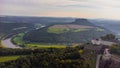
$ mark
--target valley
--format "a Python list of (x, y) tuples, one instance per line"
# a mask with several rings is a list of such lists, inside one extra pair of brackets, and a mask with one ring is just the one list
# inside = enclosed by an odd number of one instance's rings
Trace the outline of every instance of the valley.
[[(119, 20), (103, 20), (105, 19), (101, 20), (102, 19), (98, 20), (100, 19), (96, 20), (91, 20), (89, 21), (98, 26), (101, 26), (105, 28), (110, 30), (110, 31), (114, 32), (115, 35), (120, 38), (120, 26), (119, 28), (120, 24), (119, 22), (120, 22)], [(111, 26), (112, 26), (112, 27), (111, 28)]]
[(0, 68), (120, 68), (120, 0), (0, 0)]
[[(103, 59), (99, 59), (103, 57), (104, 57), (104, 53), (107, 47), (108, 48), (109, 48), (113, 55), (114, 53), (119, 55), (119, 50), (114, 48), (118, 47), (112, 46), (113, 44), (109, 41), (111, 39), (116, 40), (112, 34), (113, 32), (104, 27), (100, 26), (96, 26), (96, 24), (91, 23), (89, 20), (85, 19), (75, 19), (74, 21), (66, 22), (58, 23), (60, 22), (55, 22), (47, 24), (39, 23), (6, 23), (0, 22), (0, 23), (2, 27), (0, 27), (1, 29), (0, 34), (1, 38), (0, 56), (1, 63), (0, 61), (0, 67), (9, 67), (13, 66), (18, 67), (19, 65), (19, 63), (21, 67), (25, 67), (29, 68), (31, 64), (32, 66), (36, 68), (36, 66), (44, 67), (47, 66), (51, 66), (51, 62), (53, 67), (54, 68), (55, 67), (60, 68), (66, 67), (72, 67), (76, 68), (77, 67), (86, 68), (90, 67), (89, 68), (101, 67), (101, 62), (106, 63), (108, 63)], [(99, 42), (99, 38), (104, 39), (108, 38), (109, 40), (107, 40), (108, 44), (109, 42), (111, 43), (110, 46), (104, 44), (101, 39), (101, 43), (100, 45), (96, 44), (93, 44), (91, 41), (95, 39), (95, 40)], [(20, 61), (24, 61), (24, 64), (20, 64), (22, 62)], [(13, 22), (14, 20), (10, 21)], [(107, 35), (108, 33), (108, 36), (104, 36)], [(51, 58), (51, 60), (48, 59)], [(9, 63), (9, 65), (6, 64)], [(34, 57), (35, 59), (32, 58)], [(26, 64), (27, 62), (27, 66)]]

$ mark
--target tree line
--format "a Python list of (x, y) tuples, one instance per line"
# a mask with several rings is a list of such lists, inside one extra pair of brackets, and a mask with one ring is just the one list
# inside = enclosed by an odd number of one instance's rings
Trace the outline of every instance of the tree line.
[(26, 55), (25, 57), (21, 57), (16, 60), (12, 61), (4, 62), (5, 63), (0, 63), (0, 68), (90, 68), (89, 63), (85, 60), (84, 56), (83, 58), (81, 53), (79, 53), (80, 48), (81, 49), (84, 49), (81, 47), (74, 48), (68, 47), (64, 49), (53, 48), (43, 49), (2, 49), (4, 48), (0, 49), (0, 56), (15, 55)]

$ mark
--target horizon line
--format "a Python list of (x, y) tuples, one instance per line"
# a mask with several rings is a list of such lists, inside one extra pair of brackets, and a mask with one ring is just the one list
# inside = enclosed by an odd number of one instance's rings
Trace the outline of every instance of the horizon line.
[(116, 19), (104, 18), (92, 18), (82, 17), (78, 17), (66, 16), (41, 16), (29, 15), (0, 15), (0, 17), (11, 17), (9, 16), (16, 17), (45, 17), (46, 18), (48, 17), (51, 18), (49, 17), (54, 18), (73, 18), (77, 19), (81, 18), (86, 19), (93, 19), (106, 20), (115, 20), (120, 21), (120, 19)]

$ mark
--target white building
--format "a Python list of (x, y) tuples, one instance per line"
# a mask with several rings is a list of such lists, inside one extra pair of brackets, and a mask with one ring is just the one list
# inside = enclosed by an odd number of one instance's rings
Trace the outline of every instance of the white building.
[(100, 45), (103, 44), (101, 45), (106, 45), (110, 46), (114, 44), (116, 44), (116, 42), (109, 41), (105, 41), (100, 39), (94, 39), (96, 40), (91, 40), (92, 44)]

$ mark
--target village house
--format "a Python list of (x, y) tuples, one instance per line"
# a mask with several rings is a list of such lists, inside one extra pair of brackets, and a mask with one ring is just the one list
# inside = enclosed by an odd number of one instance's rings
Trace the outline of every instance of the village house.
[(98, 39), (95, 39), (91, 40), (92, 45), (93, 44), (100, 45), (105, 45), (110, 46), (114, 44), (120, 44), (120, 41), (118, 39), (112, 40), (104, 40)]

